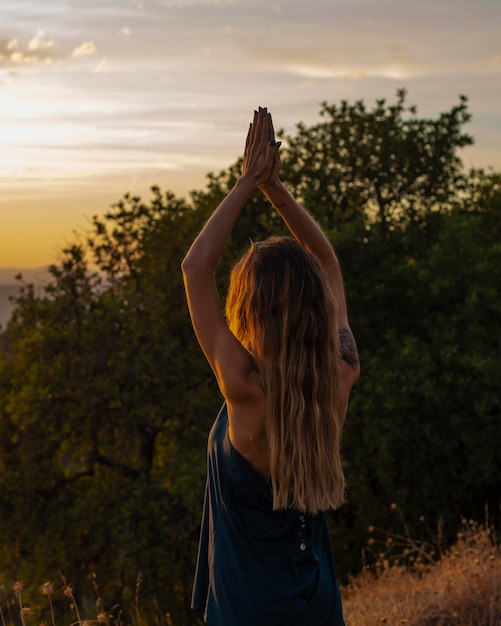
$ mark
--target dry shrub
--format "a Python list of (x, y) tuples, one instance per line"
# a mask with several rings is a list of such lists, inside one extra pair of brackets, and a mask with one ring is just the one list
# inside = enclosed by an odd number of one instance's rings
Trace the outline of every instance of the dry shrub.
[(434, 564), (421, 564), (412, 568), (386, 562), (378, 562), (379, 567), (367, 569), (353, 580), (343, 591), (344, 611), (347, 626), (377, 626), (381, 624), (392, 626), (403, 624), (410, 626), (501, 626), (501, 562), (498, 544), (492, 531), (473, 522), (464, 523), (463, 530), (458, 535), (455, 545)]

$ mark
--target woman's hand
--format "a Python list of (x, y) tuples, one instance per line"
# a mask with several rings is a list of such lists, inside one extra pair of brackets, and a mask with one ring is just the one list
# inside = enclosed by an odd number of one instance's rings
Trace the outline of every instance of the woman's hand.
[(254, 111), (254, 118), (248, 132), (245, 148), (242, 171), (242, 178), (252, 181), (254, 187), (257, 187), (277, 177), (280, 170), (281, 165), (278, 153), (280, 142), (276, 143), (274, 137), (274, 132), (271, 115), (266, 108), (259, 107), (258, 111)]
[(269, 178), (258, 185), (259, 189), (264, 192), (266, 188), (268, 188), (274, 184), (280, 182), (279, 175), (282, 167), (282, 163), (280, 157), (278, 149), (282, 142), (277, 142), (273, 144), (276, 148), (272, 165)]

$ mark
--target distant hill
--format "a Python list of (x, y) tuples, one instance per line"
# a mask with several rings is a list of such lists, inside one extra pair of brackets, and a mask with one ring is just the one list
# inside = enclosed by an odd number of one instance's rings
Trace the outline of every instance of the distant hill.
[(14, 308), (14, 304), (9, 300), (10, 297), (15, 295), (18, 293), (20, 286), (13, 284), (0, 284), (0, 333), (5, 329)]
[(3, 267), (0, 267), (0, 284), (4, 285), (17, 284), (16, 276), (21, 274), (25, 282), (42, 283), (46, 281), (49, 277), (48, 266), (33, 268)]
[(4, 331), (15, 307), (9, 298), (16, 295), (19, 291), (20, 285), (16, 278), (17, 275), (21, 274), (24, 282), (33, 283), (36, 285), (42, 285), (48, 280), (48, 270), (46, 266), (41, 268), (0, 268), (0, 333)]

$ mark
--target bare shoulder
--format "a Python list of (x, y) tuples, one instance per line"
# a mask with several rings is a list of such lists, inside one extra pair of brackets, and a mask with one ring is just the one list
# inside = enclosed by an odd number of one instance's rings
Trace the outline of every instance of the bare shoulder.
[(219, 386), (228, 406), (245, 406), (253, 401), (260, 390), (259, 376), (254, 358), (234, 336), (226, 326), (219, 339), (215, 341), (216, 348), (213, 360), (213, 368)]

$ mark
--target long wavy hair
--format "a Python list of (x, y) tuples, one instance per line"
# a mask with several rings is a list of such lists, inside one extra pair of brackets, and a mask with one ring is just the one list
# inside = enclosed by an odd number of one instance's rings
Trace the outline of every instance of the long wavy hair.
[(291, 237), (273, 237), (259, 243), (252, 243), (250, 248), (232, 269), (226, 303), (226, 314), (229, 327), (236, 337), (253, 355), (260, 375), (266, 400), (266, 440), (274, 509), (292, 508), (313, 513), (339, 507), (344, 501), (345, 484), (340, 455), (341, 421), (338, 409), (339, 362), (338, 355), (337, 307), (323, 270), (316, 258)]

